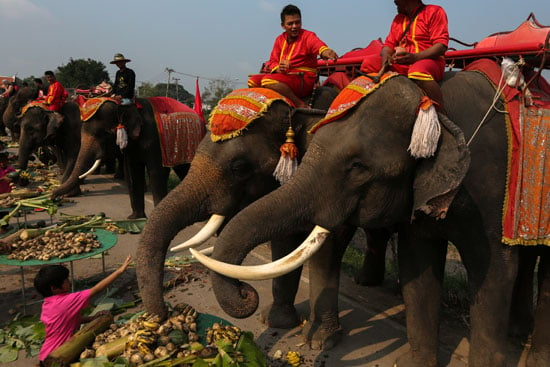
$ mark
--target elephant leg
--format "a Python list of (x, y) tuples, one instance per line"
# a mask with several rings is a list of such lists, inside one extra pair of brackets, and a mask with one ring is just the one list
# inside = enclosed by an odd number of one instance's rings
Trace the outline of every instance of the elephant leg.
[[(301, 321), (294, 305), (296, 295), (299, 285), (302, 267), (299, 268), (287, 274), (272, 280), (272, 287), (273, 303), (261, 311), (260, 316), (260, 321), (270, 327), (287, 329), (297, 326)], [(274, 261), (286, 255), (294, 249), (302, 238), (296, 238), (296, 235), (282, 240), (272, 240), (271, 244), (272, 260)]]
[(157, 169), (148, 169), (149, 175), (149, 184), (153, 198), (154, 204), (156, 207), (160, 201), (165, 197), (168, 191), (167, 189), (167, 185), (170, 169), (162, 166)]
[(357, 284), (367, 286), (378, 286), (382, 284), (384, 280), (385, 270), (385, 256), (388, 242), (391, 236), (390, 230), (382, 229), (367, 229), (365, 232), (367, 239), (367, 245), (363, 265), (359, 272), (356, 275), (354, 279)]
[(535, 268), (538, 255), (535, 248), (531, 247), (524, 247), (519, 249), (518, 258), (518, 274), (515, 283), (512, 298), (510, 317), (509, 335), (526, 338), (532, 330), (534, 317), (533, 303), (534, 294), (533, 285)]
[[(468, 274), (471, 295), (470, 312), (471, 331), (470, 336), (470, 348), (468, 366), (475, 367), (493, 366), (502, 367), (506, 366), (506, 348), (510, 310), (513, 287), (517, 273), (518, 252), (516, 248), (503, 245), (500, 241), (500, 231), (494, 231), (494, 238), (467, 238), (465, 242), (455, 243)], [(468, 233), (482, 233), (472, 228)]]
[(176, 174), (180, 180), (181, 181), (184, 179), (188, 172), (190, 167), (190, 163), (187, 163), (185, 164), (173, 167), (173, 169)]
[(341, 226), (326, 240), (322, 247), (309, 261), (310, 297), (310, 316), (302, 332), (304, 340), (309, 343), (312, 349), (331, 349), (338, 343), (342, 335), (342, 331), (339, 322), (339, 316), (338, 301), (341, 261), (345, 251), (357, 228), (349, 226)]
[(400, 279), (405, 306), (407, 333), (410, 350), (396, 360), (396, 367), (437, 367), (439, 319), (444, 271), (445, 260), (447, 251), (447, 242), (442, 240), (413, 239), (410, 229), (404, 229), (398, 233), (398, 256)]
[(538, 270), (538, 274), (540, 285), (538, 299), (535, 314), (534, 331), (532, 337), (532, 345), (529, 351), (526, 362), (526, 367), (550, 366), (550, 262), (550, 248), (546, 247), (541, 249), (541, 255)]
[(127, 219), (146, 218), (145, 211), (144, 197), (145, 189), (145, 166), (142, 162), (133, 160), (126, 157), (125, 162), (125, 176), (130, 198), (132, 212)]

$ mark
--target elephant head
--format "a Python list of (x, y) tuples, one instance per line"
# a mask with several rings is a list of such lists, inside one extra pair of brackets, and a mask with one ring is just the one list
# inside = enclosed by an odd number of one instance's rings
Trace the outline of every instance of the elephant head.
[[(53, 197), (59, 197), (70, 192), (79, 184), (79, 180), (95, 169), (105, 154), (105, 145), (112, 141), (111, 137), (116, 133), (116, 129), (119, 124), (122, 124), (128, 132), (129, 139), (134, 140), (139, 136), (142, 124), (142, 117), (135, 105), (127, 106), (120, 106), (112, 101), (105, 101), (94, 115), (82, 124), (80, 138), (80, 147), (74, 167), (70, 172), (66, 180), (63, 184), (53, 191)], [(97, 162), (92, 166), (94, 161)]]
[(9, 100), (6, 108), (3, 112), (2, 118), (5, 126), (9, 129), (11, 133), (12, 141), (17, 142), (19, 141), (20, 129), (20, 125), (18, 124), (17, 117), (20, 113), (22, 109), (28, 102), (37, 98), (38, 96), (38, 92), (35, 88), (27, 87), (23, 87), (12, 96)]
[(312, 110), (294, 110), (284, 102), (276, 101), (270, 105), (263, 115), (251, 123), (241, 135), (227, 140), (214, 142), (208, 135), (200, 143), (186, 178), (163, 199), (151, 214), (143, 231), (136, 257), (138, 282), (146, 309), (150, 312), (164, 317), (167, 312), (162, 294), (164, 262), (169, 244), (179, 231), (196, 222), (202, 221), (212, 216), (219, 219), (213, 231), (219, 227), (225, 218), (229, 218), (253, 201), (278, 187), (278, 183), (273, 176), (274, 171), (281, 154), (279, 149), (285, 140), (285, 134), (291, 121), (295, 134), (296, 145), (301, 152), (305, 151), (307, 136), (306, 130), (325, 113), (318, 108), (327, 109), (337, 92), (331, 88), (318, 88)]
[(18, 116), (17, 124), (20, 128), (18, 163), (19, 169), (26, 169), (30, 155), (35, 152), (40, 148), (49, 151), (53, 151), (55, 156), (56, 161), (62, 171), (62, 183), (66, 180), (73, 169), (79, 150), (81, 122), (79, 108), (77, 104), (73, 102), (67, 102), (60, 110), (58, 114), (38, 106), (28, 108), (22, 115)]
[[(217, 272), (212, 274), (213, 288), (220, 304), (229, 315), (240, 316), (246, 308), (249, 315), (258, 307), (252, 286), (235, 279), (252, 279), (246, 267), (237, 267), (255, 246), (274, 238), (318, 225), (320, 233), (333, 230), (345, 223), (366, 228), (388, 227), (396, 224), (409, 222), (412, 214), (419, 210), (437, 215), (445, 211), (449, 203), (445, 196), (452, 197), (467, 171), (469, 158), (462, 134), (449, 119), (443, 117), (444, 122), (437, 152), (433, 158), (416, 160), (407, 151), (422, 94), (419, 88), (405, 77), (398, 76), (388, 80), (375, 92), (363, 99), (342, 118), (320, 128), (314, 135), (300, 166), (288, 183), (253, 203), (235, 216), (224, 228), (216, 242), (212, 260), (191, 251), (206, 265)], [(299, 248), (297, 252), (289, 255), (285, 262), (298, 257), (305, 249)], [(267, 272), (280, 269), (282, 265), (268, 266)], [(285, 268), (292, 269), (301, 263), (285, 264)], [(223, 305), (239, 305), (237, 310)], [(309, 242), (317, 243), (315, 235)], [(272, 277), (263, 273), (262, 278)]]

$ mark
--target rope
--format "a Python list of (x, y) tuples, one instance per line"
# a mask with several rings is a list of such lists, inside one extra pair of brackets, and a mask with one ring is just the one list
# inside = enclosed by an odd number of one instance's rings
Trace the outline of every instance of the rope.
[[(487, 118), (489, 114), (493, 108), (498, 112), (505, 113), (505, 111), (500, 111), (495, 107), (496, 103), (499, 99), (507, 85), (506, 82), (503, 83), (504, 79), (504, 72), (502, 72), (501, 75), (491, 106), (488, 109), (484, 116), (480, 122), (472, 135), (468, 141), (466, 145), (469, 146), (477, 134), (479, 130)], [(502, 87), (501, 88), (501, 84), (503, 84)]]

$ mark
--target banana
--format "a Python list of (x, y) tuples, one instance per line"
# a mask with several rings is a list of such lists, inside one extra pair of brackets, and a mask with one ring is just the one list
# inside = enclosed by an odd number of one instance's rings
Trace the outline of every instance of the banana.
[(152, 352), (148, 346), (144, 344), (140, 343), (138, 343), (137, 347), (140, 352), (145, 355), (150, 354), (152, 354)]
[(159, 328), (160, 324), (156, 322), (146, 321), (144, 321), (143, 324), (144, 327), (151, 330), (155, 330)]
[(297, 367), (300, 366), (301, 362), (301, 357), (299, 353), (294, 351), (289, 351), (287, 354), (286, 358), (288, 363), (293, 367)]

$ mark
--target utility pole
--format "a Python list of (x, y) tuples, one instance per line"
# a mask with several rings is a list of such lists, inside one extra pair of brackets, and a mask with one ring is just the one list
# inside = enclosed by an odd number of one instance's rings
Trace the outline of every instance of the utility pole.
[(175, 82), (176, 92), (176, 100), (179, 101), (178, 90), (178, 81), (181, 79), (179, 78), (174, 78)]
[(167, 86), (166, 91), (166, 95), (164, 96), (168, 97), (168, 93), (170, 84), (170, 77), (172, 72), (174, 72), (174, 70), (170, 68), (167, 67), (165, 70), (168, 74)]

